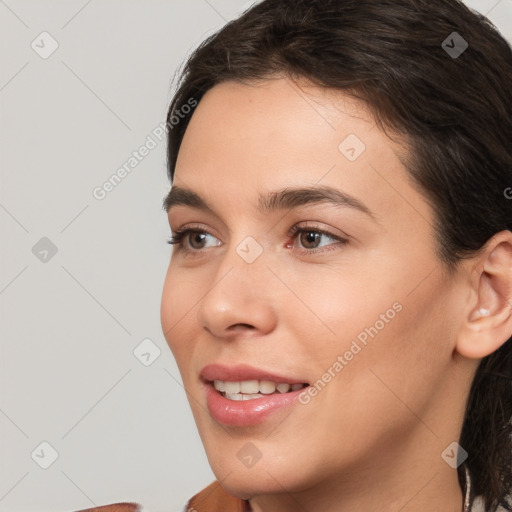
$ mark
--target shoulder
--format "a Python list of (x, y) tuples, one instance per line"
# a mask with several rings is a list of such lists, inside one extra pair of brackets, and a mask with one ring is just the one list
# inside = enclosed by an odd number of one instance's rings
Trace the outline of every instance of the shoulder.
[(247, 501), (237, 498), (231, 495), (222, 487), (218, 481), (215, 481), (189, 499), (185, 506), (184, 510), (188, 512), (247, 512), (251, 510)]
[[(82, 509), (74, 512), (150, 512), (141, 505), (137, 503), (116, 503), (93, 508), (86, 509)], [(177, 512), (191, 512), (184, 507)]]
[[(218, 481), (214, 481), (209, 485), (190, 498), (180, 512), (249, 512), (250, 508), (247, 501), (235, 497), (231, 495), (222, 487)], [(148, 512), (143, 506), (137, 503), (127, 503), (116, 503), (98, 507), (78, 510), (73, 512)]]
[(145, 512), (141, 504), (136, 503), (126, 502), (121, 503), (116, 503), (97, 507), (85, 509), (78, 510), (74, 512)]

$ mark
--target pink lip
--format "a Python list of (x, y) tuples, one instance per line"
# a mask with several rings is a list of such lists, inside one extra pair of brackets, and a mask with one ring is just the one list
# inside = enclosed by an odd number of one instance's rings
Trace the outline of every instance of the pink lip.
[(290, 405), (297, 402), (298, 396), (305, 388), (281, 394), (266, 395), (261, 398), (243, 401), (234, 401), (226, 398), (210, 384), (205, 384), (206, 400), (208, 409), (212, 417), (219, 423), (227, 426), (236, 427), (244, 427), (257, 424), (263, 422), (269, 415)]
[(259, 369), (248, 365), (243, 364), (227, 367), (229, 366), (218, 364), (208, 364), (201, 370), (200, 375), (203, 381), (210, 382), (215, 380), (230, 381), (260, 380), (265, 380), (277, 383), (284, 383), (293, 384), (306, 383), (306, 380), (298, 380), (292, 377), (279, 375), (272, 372)]
[(282, 376), (245, 365), (230, 367), (222, 365), (210, 364), (203, 368), (200, 375), (204, 383), (207, 407), (212, 417), (219, 423), (227, 426), (238, 427), (243, 427), (261, 423), (270, 415), (297, 402), (298, 396), (305, 388), (281, 394), (279, 393), (264, 396), (253, 400), (235, 401), (227, 399), (213, 387), (213, 380), (233, 381), (256, 380), (266, 380), (278, 383), (285, 383), (292, 384), (305, 383), (305, 380), (298, 380), (290, 377)]

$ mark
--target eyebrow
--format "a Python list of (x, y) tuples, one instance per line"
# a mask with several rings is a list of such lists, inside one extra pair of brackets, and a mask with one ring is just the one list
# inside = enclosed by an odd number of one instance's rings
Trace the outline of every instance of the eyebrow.
[[(310, 186), (312, 187), (290, 188), (270, 192), (259, 196), (258, 205), (259, 211), (266, 214), (282, 210), (291, 209), (312, 204), (328, 203), (338, 207), (348, 207), (359, 211), (367, 215), (376, 221), (374, 214), (364, 203), (355, 197), (330, 186)], [(183, 187), (173, 186), (163, 201), (162, 208), (168, 212), (175, 206), (187, 206), (205, 211), (215, 215), (214, 209), (194, 191)]]

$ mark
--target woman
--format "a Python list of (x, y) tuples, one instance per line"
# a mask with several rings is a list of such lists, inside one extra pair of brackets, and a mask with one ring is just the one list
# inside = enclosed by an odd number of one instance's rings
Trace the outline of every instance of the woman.
[(511, 466), (510, 462), (512, 313), (512, 49), (488, 21), (455, 0), (264, 0), (206, 40), (187, 61), (168, 114), (168, 165), (172, 189), (164, 201), (172, 232), (173, 251), (163, 291), (161, 315), (163, 331), (178, 364), (193, 414), (216, 481), (188, 501), (185, 510), (203, 512), (390, 511), (490, 512), (510, 510)]

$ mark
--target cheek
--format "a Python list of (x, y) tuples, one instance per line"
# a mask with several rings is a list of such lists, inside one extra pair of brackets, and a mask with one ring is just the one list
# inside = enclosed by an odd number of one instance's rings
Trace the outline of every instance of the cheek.
[(450, 340), (445, 336), (450, 319), (444, 310), (448, 293), (443, 291), (443, 284), (438, 276), (411, 294), (405, 280), (400, 292), (367, 294), (362, 300), (360, 294), (356, 295), (351, 305), (342, 311), (338, 318), (337, 329), (338, 334), (337, 349), (330, 348), (329, 359), (323, 358), (323, 369), (324, 374), (336, 362), (338, 355), (342, 356), (342, 363), (336, 367), (340, 370), (325, 394), (326, 399), (335, 403), (343, 404), (343, 408), (324, 409), (326, 417), (321, 421), (343, 424), (348, 417), (351, 428), (347, 423), (346, 428), (367, 429), (368, 437), (377, 435), (378, 428), (373, 427), (376, 418), (387, 418), (389, 425), (380, 427), (383, 432), (387, 429), (391, 432), (399, 426), (409, 425), (417, 420), (409, 411), (414, 411), (421, 416), (437, 391), (442, 387), (443, 374), (450, 363), (452, 350)]
[(363, 342), (369, 336), (367, 330), (375, 331), (374, 326), (380, 332), (399, 315), (400, 305), (398, 299), (401, 295), (395, 291), (395, 283), (379, 281), (372, 276), (368, 277), (368, 272), (359, 272), (353, 267), (347, 270), (333, 269), (319, 273), (317, 269), (306, 269), (296, 274), (295, 279), (288, 281), (296, 297), (288, 296), (282, 306), (290, 325), (300, 326), (307, 340), (317, 349), (325, 347), (326, 351), (336, 355), (348, 349), (351, 341), (359, 336)]
[(446, 338), (447, 320), (446, 306), (449, 301), (449, 289), (438, 271), (415, 288), (414, 283), (420, 282), (426, 272), (411, 265), (385, 269), (374, 265), (363, 265), (364, 272), (354, 267), (348, 272), (332, 271), (320, 276), (305, 272), (290, 286), (301, 300), (288, 302), (286, 308), (288, 321), (295, 333), (301, 332), (301, 348), (310, 360), (318, 379), (327, 372), (344, 377), (329, 379), (338, 383), (331, 386), (355, 397), (369, 394), (381, 397), (386, 394), (393, 399), (393, 395), (386, 385), (393, 386), (413, 401), (422, 401), (450, 360), (452, 348)]
[(166, 340), (174, 356), (180, 365), (180, 356), (184, 346), (190, 347), (186, 338), (186, 333), (191, 331), (191, 323), (195, 317), (195, 309), (194, 305), (198, 303), (200, 296), (197, 290), (193, 285), (191, 279), (186, 277), (184, 272), (176, 269), (171, 263), (168, 269), (163, 288), (161, 303), (161, 320), (162, 330)]

